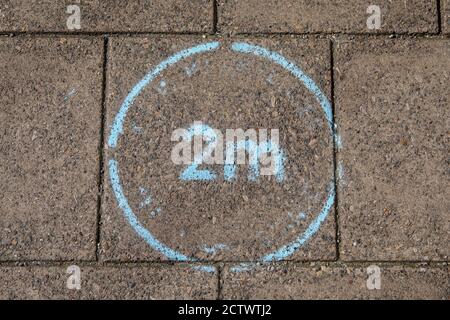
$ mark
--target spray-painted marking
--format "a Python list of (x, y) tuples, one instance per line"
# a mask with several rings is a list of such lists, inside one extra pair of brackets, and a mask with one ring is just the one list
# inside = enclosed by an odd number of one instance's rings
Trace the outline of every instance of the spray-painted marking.
[(170, 259), (178, 261), (193, 261), (193, 259), (186, 256), (176, 251), (175, 251), (161, 243), (139, 222), (128, 203), (128, 201), (123, 192), (119, 176), (118, 165), (117, 161), (112, 158), (109, 162), (109, 169), (110, 181), (116, 198), (119, 206), (122, 210), (125, 216), (129, 223), (133, 228), (147, 243)]
[(157, 90), (160, 94), (165, 95), (167, 93), (167, 89), (166, 87), (167, 85), (165, 81), (163, 79), (160, 83), (158, 88), (157, 89)]
[(224, 244), (217, 244), (213, 246), (203, 246), (202, 250), (207, 253), (210, 254), (214, 254), (218, 251), (223, 250), (228, 250), (230, 249), (228, 245)]
[(123, 131), (123, 124), (127, 113), (130, 107), (133, 103), (135, 99), (145, 87), (155, 79), (159, 74), (170, 66), (193, 55), (214, 50), (220, 46), (220, 42), (209, 42), (178, 52), (162, 62), (153, 69), (140, 81), (133, 88), (127, 96), (115, 118), (108, 141), (108, 145), (114, 149), (117, 145), (118, 139)]
[[(256, 144), (254, 141), (248, 140), (241, 140), (227, 147), (227, 158), (231, 158), (231, 154), (234, 154), (237, 150), (242, 149), (246, 151), (250, 154), (250, 170), (248, 178), (251, 181), (256, 181), (260, 174), (259, 164), (262, 154), (272, 153), (275, 157), (275, 164), (274, 173), (278, 182), (282, 182), (284, 179), (284, 157), (283, 152), (277, 144), (273, 144), (270, 140), (260, 142), (260, 144)], [(225, 180), (230, 181), (234, 180), (236, 177), (236, 164), (225, 164), (224, 169), (224, 174)]]
[[(153, 69), (140, 81), (136, 84), (127, 96), (114, 120), (108, 141), (108, 146), (114, 149), (117, 145), (119, 136), (123, 133), (123, 125), (127, 112), (140, 92), (164, 70), (174, 64), (193, 55), (214, 50), (220, 46), (220, 42), (210, 42), (180, 51), (162, 62)], [(246, 54), (250, 54), (267, 59), (279, 65), (290, 72), (312, 92), (320, 104), (333, 135), (333, 142), (340, 141), (334, 127), (331, 106), (329, 101), (312, 79), (305, 75), (301, 69), (278, 53), (270, 51), (262, 47), (242, 42), (232, 43), (231, 50)], [(119, 206), (130, 225), (148, 244), (171, 260), (196, 262), (196, 258), (186, 256), (181, 253), (170, 248), (160, 242), (140, 223), (130, 207), (122, 189), (119, 176), (118, 162), (111, 158), (108, 163), (109, 167), (110, 181)], [(318, 230), (330, 211), (335, 201), (334, 176), (328, 188), (328, 195), (322, 209), (305, 231), (296, 240), (261, 258), (261, 262), (267, 262), (283, 260), (291, 255), (308, 241)], [(243, 263), (231, 268), (232, 271), (245, 271), (251, 269), (255, 264)], [(193, 268), (209, 272), (215, 272), (215, 266), (194, 266)]]
[(288, 216), (291, 220), (293, 223), (288, 225), (289, 228), (293, 228), (295, 225), (299, 225), (301, 222), (301, 221), (306, 219), (306, 217), (305, 213), (302, 212), (295, 216), (290, 212), (288, 212)]
[(133, 121), (132, 128), (133, 132), (137, 134), (141, 133), (143, 130), (143, 128), (139, 126), (135, 123)]
[(151, 204), (152, 202), (152, 198), (151, 194), (148, 194), (148, 192), (144, 187), (140, 187), (140, 194), (144, 196), (144, 200), (140, 203), (139, 208), (143, 208)]
[(287, 245), (282, 247), (273, 253), (267, 255), (262, 258), (262, 262), (267, 262), (283, 260), (291, 255), (303, 245), (310, 238), (317, 232), (320, 226), (326, 218), (329, 212), (335, 201), (335, 197), (334, 182), (332, 182), (329, 187), (329, 191), (327, 199), (324, 206), (319, 214), (308, 227), (306, 231), (295, 240), (291, 243)]
[[(239, 150), (245, 150), (250, 156), (250, 164), (248, 180), (256, 182), (260, 175), (259, 163), (262, 155), (270, 153), (274, 155), (275, 160), (274, 173), (278, 182), (284, 181), (284, 157), (283, 152), (277, 144), (269, 140), (260, 142), (259, 144), (251, 140), (241, 140), (234, 143), (227, 143), (226, 156), (224, 167), (224, 179), (227, 181), (233, 181), (236, 177), (236, 165), (234, 162), (234, 154)], [(207, 144), (206, 150), (199, 150), (199, 153), (195, 154), (193, 163), (180, 173), (179, 179), (185, 181), (211, 181), (216, 179), (217, 175), (210, 170), (204, 169), (199, 171), (198, 166), (202, 164), (211, 154), (216, 147), (219, 139), (215, 130), (206, 124), (200, 123), (195, 123), (188, 128), (183, 137), (184, 142), (190, 142), (196, 136), (204, 137)]]
[(186, 141), (190, 141), (195, 136), (202, 136), (206, 138), (206, 143), (208, 144), (205, 151), (194, 155), (194, 160), (192, 164), (182, 171), (179, 178), (185, 181), (194, 181), (198, 180), (205, 181), (210, 181), (216, 179), (216, 174), (211, 171), (206, 169), (202, 170), (198, 170), (198, 166), (204, 162), (204, 156), (210, 155), (212, 151), (215, 147), (217, 143), (217, 136), (213, 129), (207, 125), (203, 124), (193, 124), (187, 131), (183, 139)]
[(266, 79), (266, 80), (269, 84), (273, 85), (273, 73), (269, 74), (269, 75)]
[(197, 67), (196, 63), (193, 63), (190, 67), (186, 67), (185, 70), (187, 75), (190, 77), (195, 73)]
[(315, 96), (320, 104), (325, 115), (329, 125), (332, 130), (333, 128), (333, 120), (331, 104), (326, 97), (312, 79), (306, 75), (303, 71), (292, 62), (288, 60), (284, 57), (278, 53), (270, 51), (265, 48), (258, 46), (242, 42), (236, 42), (231, 46), (231, 50), (242, 53), (251, 54), (262, 57), (274, 62), (290, 72), (304, 84)]
[(216, 271), (216, 267), (207, 265), (195, 265), (191, 267), (195, 270), (197, 270), (209, 273), (215, 273)]
[(66, 101), (70, 99), (71, 97), (76, 95), (77, 91), (75, 89), (71, 89), (68, 93), (64, 98), (64, 101)]
[(151, 211), (150, 216), (151, 218), (155, 218), (156, 216), (160, 214), (161, 210), (161, 208), (157, 207), (159, 208), (154, 209), (156, 210)]
[(231, 272), (243, 272), (252, 270), (257, 264), (255, 263), (241, 263), (235, 266), (232, 266), (230, 269)]

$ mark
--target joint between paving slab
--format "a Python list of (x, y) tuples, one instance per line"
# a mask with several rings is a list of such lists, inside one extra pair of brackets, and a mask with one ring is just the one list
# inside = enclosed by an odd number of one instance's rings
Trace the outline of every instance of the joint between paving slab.
[(100, 231), (103, 191), (104, 163), (104, 135), (106, 116), (106, 97), (107, 75), (108, 53), (108, 49), (109, 39), (106, 35), (103, 40), (103, 49), (102, 82), (102, 90), (101, 113), (100, 134), (99, 157), (98, 189), (97, 204), (96, 237), (96, 246), (95, 251), (96, 261), (99, 262)]
[(217, 271), (217, 300), (223, 300), (223, 296), (222, 281), (223, 267), (220, 265), (219, 265), (216, 267)]
[(442, 15), (441, 17), (442, 12), (441, 9), (442, 9), (441, 5), (441, 0), (437, 0), (437, 12), (438, 30), (438, 34), (442, 34)]
[[(268, 263), (255, 263), (255, 266), (287, 266), (285, 267), (293, 266), (307, 268), (314, 268), (324, 266), (333, 268), (348, 267), (365, 267), (371, 265), (377, 265), (381, 267), (399, 267), (440, 269), (449, 267), (449, 261), (395, 261), (373, 260), (362, 260), (360, 261), (280, 261)], [(19, 268), (26, 267), (62, 267), (72, 265), (76, 265), (80, 267), (113, 267), (117, 268), (122, 267), (153, 267), (157, 268), (180, 267), (190, 268), (193, 266), (204, 266), (204, 264), (188, 264), (185, 262), (159, 261), (150, 262), (138, 262), (116, 261), (98, 263), (94, 261), (77, 261), (73, 260), (61, 261), (29, 261), (25, 262), (11, 261), (4, 261), (0, 262), (0, 267), (15, 267)], [(214, 265), (217, 271), (217, 279), (218, 283), (217, 298), (222, 300), (223, 286), (223, 275), (225, 267), (231, 267), (236, 264), (232, 262), (223, 262)]]
[[(278, 261), (276, 262), (255, 264), (255, 267), (267, 267), (271, 266), (275, 267), (279, 267), (283, 266), (288, 267), (313, 268), (321, 267), (322, 266), (332, 268), (352, 267), (357, 268), (367, 267), (371, 265), (376, 265), (380, 267), (390, 268), (391, 267), (407, 267), (412, 269), (417, 268), (440, 269), (445, 269), (449, 267), (449, 261), (388, 261), (366, 260), (368, 261), (337, 261), (319, 262), (297, 261), (282, 262)], [(223, 267), (231, 268), (235, 265), (231, 263), (224, 263)], [(221, 278), (223, 278), (223, 269), (222, 271)], [(255, 269), (249, 269), (250, 272)]]
[(4, 33), (0, 32), (0, 37), (10, 38), (11, 37), (27, 37), (31, 38), (36, 37), (42, 38), (63, 37), (75, 38), (84, 37), (119, 37), (140, 37), (165, 36), (170, 37), (172, 36), (201, 37), (206, 39), (211, 38), (221, 38), (225, 39), (232, 38), (244, 38), (249, 37), (257, 39), (259, 38), (270, 39), (281, 39), (289, 37), (308, 40), (321, 39), (336, 40), (340, 39), (347, 40), (393, 39), (402, 40), (446, 40), (450, 39), (450, 34), (400, 34), (396, 33), (376, 34), (366, 34), (362, 33), (358, 34), (344, 33), (255, 33), (225, 34), (218, 33), (214, 34), (200, 33), (165, 33), (131, 32), (121, 33), (123, 32), (105, 33), (54, 33), (48, 32), (30, 33), (26, 32), (14, 33)]
[(334, 86), (335, 82), (334, 65), (334, 42), (331, 38), (330, 45), (330, 62), (331, 84), (331, 95), (332, 117), (333, 139), (333, 179), (335, 194), (334, 208), (335, 218), (335, 241), (336, 261), (339, 261), (340, 257), (340, 240), (338, 203), (339, 199), (339, 192), (337, 178), (338, 174), (337, 172), (338, 168), (337, 163), (337, 154), (336, 137), (338, 133), (335, 118), (335, 93)]
[(211, 34), (207, 32), (175, 32), (141, 31), (83, 31), (74, 32), (60, 31), (0, 31), (0, 36), (8, 36), (12, 37), (19, 36), (79, 36), (91, 36), (100, 37), (98, 36), (106, 37), (110, 35), (121, 35), (125, 36), (142, 35), (192, 35), (201, 36)]
[(212, 32), (213, 34), (217, 34), (218, 32), (217, 25), (218, 27), (218, 2), (219, 1), (215, 0), (213, 2), (213, 25)]
[[(409, 39), (432, 38), (446, 39), (450, 38), (450, 34), (444, 34), (441, 32), (382, 32), (376, 33), (354, 32), (270, 32), (249, 32), (221, 33), (216, 24), (216, 29), (213, 33), (209, 32), (171, 32), (131, 31), (83, 31), (77, 32), (55, 31), (0, 31), (0, 36), (12, 37), (25, 36), (81, 36), (106, 37), (115, 35), (122, 36), (150, 36), (154, 35), (177, 36), (209, 36), (213, 35), (228, 38), (239, 36), (244, 37), (272, 37), (274, 38), (288, 36), (300, 36), (306, 39), (325, 38), (329, 39), (335, 37), (345, 36), (350, 37), (379, 38), (405, 38)], [(438, 19), (441, 20), (440, 14)]]
[(223, 33), (219, 30), (216, 34), (225, 37), (245, 36), (252, 37), (263, 37), (294, 36), (300, 36), (316, 38), (317, 37), (322, 38), (326, 37), (326, 38), (338, 36), (363, 37), (367, 38), (378, 37), (390, 37), (423, 38), (439, 36), (448, 37), (448, 35), (439, 34), (436, 32), (429, 31), (425, 32), (379, 32), (375, 33), (361, 32), (341, 32), (337, 31), (333, 32), (326, 31), (308, 32), (243, 32)]

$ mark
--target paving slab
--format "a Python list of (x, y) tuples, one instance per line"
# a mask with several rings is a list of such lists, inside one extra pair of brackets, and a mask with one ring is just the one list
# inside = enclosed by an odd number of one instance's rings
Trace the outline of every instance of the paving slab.
[[(231, 272), (229, 268), (224, 270), (222, 280), (222, 294), (224, 299), (334, 299), (419, 299), (448, 300), (450, 296), (450, 280), (448, 266), (432, 268), (425, 267), (378, 266), (379, 270), (369, 265), (363, 267), (343, 266), (339, 267), (319, 265), (311, 266), (269, 266), (260, 267), (250, 272)], [(372, 277), (378, 276), (378, 270), (380, 282)]]
[[(3, 0), (0, 4), (0, 32), (16, 32), (20, 31), (33, 32), (165, 32), (211, 32), (213, 27), (213, 0), (195, 0), (185, 1), (181, 0), (135, 1), (110, 1), (92, 0), (88, 1), (46, 0), (33, 1), (25, 0)], [(78, 11), (80, 19), (79, 26), (73, 18), (77, 17)], [(73, 8), (68, 6), (77, 5), (79, 9)], [(71, 23), (68, 28), (67, 22), (69, 18)]]
[[(367, 0), (337, 0), (333, 1), (323, 0), (310, 1), (306, 0), (251, 0), (247, 1), (231, 0), (218, 0), (218, 28), (220, 32), (231, 33), (284, 33), (288, 32), (305, 33), (333, 32), (360, 33), (434, 33), (438, 31), (438, 13), (436, 1), (429, 0), (397, 1), (383, 0), (375, 2)], [(367, 20), (375, 11), (367, 13), (368, 7), (375, 4), (380, 7), (381, 13), (381, 28), (372, 30), (367, 27)]]
[[(147, 300), (184, 299), (215, 299), (217, 295), (217, 275), (200, 271), (195, 271), (191, 267), (171, 266), (135, 266), (87, 267), (79, 266), (80, 284), (79, 290), (76, 289), (74, 278), (68, 278), (75, 275), (74, 269), (69, 269), (69, 265), (62, 267), (42, 267), (38, 266), (26, 267), (0, 267), (0, 299), (81, 299), (85, 300), (98, 299), (143, 299)], [(69, 289), (67, 284), (71, 284)]]
[(56, 38), (0, 38), (0, 159), (0, 227), (2, 231), (0, 242), (0, 260), (28, 260), (93, 259), (95, 255), (97, 188), (99, 161), (102, 73), (102, 40), (90, 39)]
[(337, 41), (335, 63), (336, 84), (336, 118), (339, 125), (342, 147), (338, 153), (338, 167), (341, 166), (341, 181), (339, 185), (339, 223), (341, 235), (341, 257), (345, 260), (407, 260), (411, 261), (448, 260), (450, 252), (450, 218), (449, 214), (450, 202), (449, 144), (450, 140), (450, 90), (448, 85), (450, 78), (450, 42), (446, 40), (407, 39), (383, 40), (369, 40)]
[(448, 0), (443, 0), (445, 1), (441, 1), (441, 17), (442, 31), (447, 34), (450, 34), (450, 1)]
[[(326, 101), (330, 91), (330, 43), (326, 40), (308, 40), (289, 37), (282, 39), (260, 39), (238, 38), (224, 40), (217, 38), (156, 36), (131, 38), (115, 37), (110, 38), (107, 93), (106, 166), (102, 212), (101, 259), (121, 261), (167, 259), (176, 260), (197, 259), (205, 261), (224, 261), (303, 259), (335, 259), (335, 240), (333, 174), (333, 141)], [(253, 176), (248, 163), (236, 166), (236, 173), (230, 181), (226, 178), (224, 164), (201, 164), (199, 168), (216, 177), (210, 180), (184, 176), (189, 166), (174, 163), (171, 156), (176, 143), (171, 138), (173, 131), (179, 128), (187, 129), (197, 121), (224, 133), (226, 129), (279, 129), (279, 146), (283, 153), (282, 174)], [(131, 99), (126, 97), (130, 92), (136, 95)]]

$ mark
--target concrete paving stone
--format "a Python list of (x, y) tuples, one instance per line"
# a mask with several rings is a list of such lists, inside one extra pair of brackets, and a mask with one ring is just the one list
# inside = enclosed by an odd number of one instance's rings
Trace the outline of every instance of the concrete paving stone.
[(441, 21), (443, 32), (447, 34), (450, 34), (450, 1), (448, 0), (443, 0), (445, 1), (441, 1)]
[[(213, 27), (213, 0), (192, 0), (188, 1), (178, 0), (146, 0), (142, 1), (84, 0), (80, 1), (66, 0), (2, 0), (0, 4), (0, 31), (7, 32), (21, 31), (34, 32), (69, 32), (73, 31), (90, 32), (211, 32)], [(68, 29), (67, 21), (75, 12), (67, 10), (69, 5), (79, 5), (81, 18), (80, 29)]]
[(383, 40), (369, 40), (338, 41), (336, 45), (335, 67), (336, 120), (339, 126), (342, 146), (338, 153), (338, 165), (341, 169), (341, 180), (339, 184), (339, 223), (341, 235), (341, 257), (345, 260), (408, 260), (412, 261), (447, 260), (450, 254), (450, 173), (449, 169), (450, 121), (450, 89), (448, 85), (450, 78), (450, 44), (448, 40), (407, 39)]
[(28, 260), (91, 259), (95, 257), (95, 248), (97, 192), (97, 182), (99, 163), (98, 150), (100, 141), (102, 70), (102, 41), (91, 39), (57, 37), (53, 38), (0, 38), (0, 228), (1, 232), (0, 247), (0, 260)]
[[(292, 299), (296, 300), (323, 299), (337, 300), (346, 299), (417, 299), (448, 300), (450, 296), (450, 279), (448, 266), (436, 267), (379, 266), (380, 283), (375, 280), (374, 264), (362, 267), (344, 266), (328, 266), (315, 264), (311, 266), (279, 265), (264, 265), (248, 272), (235, 272), (227, 268), (223, 271), (222, 281), (222, 295), (224, 299), (242, 299), (246, 300), (269, 299)], [(375, 283), (381, 286), (375, 287)]]
[[(308, 40), (291, 37), (279, 39), (254, 39), (242, 38), (226, 39), (177, 36), (132, 37), (114, 37), (110, 39), (109, 63), (108, 68), (106, 150), (105, 190), (102, 208), (101, 258), (107, 260), (138, 260), (175, 259), (179, 257), (170, 254), (162, 255), (153, 249), (159, 245), (147, 235), (142, 237), (137, 234), (145, 228), (162, 244), (186, 256), (207, 261), (229, 261), (258, 260), (283, 246), (295, 242), (302, 235), (312, 237), (295, 253), (284, 258), (312, 260), (335, 258), (335, 230), (333, 206), (322, 215), (325, 221), (320, 225), (319, 215), (330, 196), (333, 178), (333, 147), (330, 126), (317, 100), (298, 79), (280, 66), (264, 58), (232, 50), (233, 45), (243, 42), (264, 47), (281, 54), (296, 64), (317, 83), (327, 97), (330, 91), (330, 43), (326, 40)], [(176, 143), (171, 141), (172, 131), (178, 128), (187, 128), (197, 120), (217, 129), (280, 129), (280, 147), (285, 151), (284, 180), (278, 182), (274, 176), (261, 176), (256, 182), (248, 179), (248, 165), (239, 165), (235, 181), (229, 182), (224, 179), (224, 165), (201, 165), (202, 170), (212, 170), (218, 177), (212, 181), (183, 181), (178, 178), (187, 166), (174, 164), (171, 159), (171, 152)], [(115, 117), (130, 90), (152, 69), (169, 56), (193, 46), (217, 41), (221, 44), (217, 49), (187, 57), (166, 69), (144, 88), (132, 103), (124, 120), (123, 131), (113, 148), (109, 143)], [(127, 213), (120, 208), (114, 191), (111, 186), (111, 161), (116, 161), (122, 192), (135, 218), (125, 219)]]
[(67, 282), (72, 283), (68, 278), (74, 275), (73, 271), (68, 272), (67, 267), (42, 267), (38, 266), (26, 267), (0, 267), (0, 299), (81, 299), (85, 300), (98, 299), (155, 299), (159, 300), (170, 299), (215, 299), (217, 295), (217, 274), (195, 271), (191, 267), (171, 266), (131, 266), (93, 267), (80, 267), (80, 289), (68, 289)]
[[(250, 0), (246, 1), (234, 0), (218, 0), (218, 27), (221, 32), (230, 33), (275, 33), (292, 32), (305, 33), (328, 32), (371, 33), (375, 32), (390, 33), (421, 33), (438, 31), (438, 13), (436, 1), (432, 0), (395, 1), (383, 0), (375, 2), (367, 0), (337, 0), (333, 1), (325, 0), (284, 0), (280, 1), (272, 0)], [(369, 6), (376, 4), (381, 8), (382, 23), (380, 30), (369, 30), (367, 26), (367, 19), (371, 16), (367, 12)]]
[(260, 267), (250, 272), (233, 272), (228, 269), (224, 270), (222, 280), (222, 294), (224, 299), (333, 299), (427, 299), (448, 300), (450, 296), (450, 280), (448, 266), (434, 267), (380, 266), (380, 286), (376, 290), (373, 269), (367, 269), (370, 265), (362, 267), (344, 266), (323, 266), (318, 265), (312, 266), (274, 266), (269, 265)]

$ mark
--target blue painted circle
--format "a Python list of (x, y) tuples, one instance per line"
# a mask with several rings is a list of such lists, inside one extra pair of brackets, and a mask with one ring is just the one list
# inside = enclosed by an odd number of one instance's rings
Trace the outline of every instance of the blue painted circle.
[[(142, 80), (137, 83), (129, 93), (122, 104), (114, 120), (108, 140), (108, 147), (116, 148), (118, 139), (123, 131), (123, 125), (127, 112), (140, 92), (164, 70), (180, 61), (196, 54), (213, 51), (220, 47), (220, 42), (209, 42), (180, 51), (163, 61), (148, 73)], [(262, 47), (243, 42), (234, 42), (230, 47), (232, 51), (239, 53), (253, 55), (270, 61), (282, 67), (296, 77), (317, 99), (324, 113), (334, 140), (338, 140), (333, 125), (332, 110), (330, 102), (312, 79), (305, 74), (301, 69), (278, 53), (266, 49)], [(108, 163), (110, 180), (118, 204), (127, 220), (133, 228), (148, 244), (171, 260), (196, 262), (197, 258), (186, 256), (177, 251), (172, 249), (160, 242), (138, 220), (133, 212), (123, 191), (119, 176), (118, 162), (114, 159), (110, 159)], [(332, 177), (328, 189), (328, 196), (321, 210), (305, 231), (292, 242), (262, 257), (260, 262), (280, 261), (290, 256), (310, 239), (318, 230), (328, 215), (335, 200), (334, 177)], [(248, 267), (242, 264), (234, 267), (234, 271), (244, 270)]]

